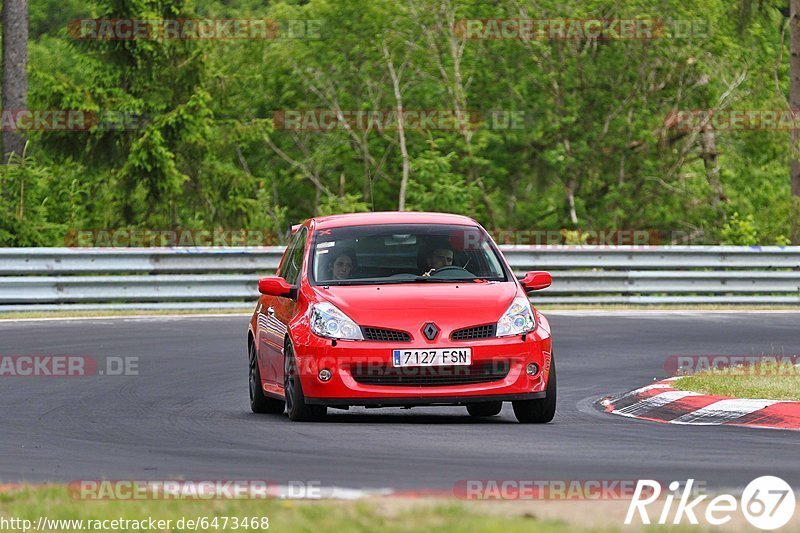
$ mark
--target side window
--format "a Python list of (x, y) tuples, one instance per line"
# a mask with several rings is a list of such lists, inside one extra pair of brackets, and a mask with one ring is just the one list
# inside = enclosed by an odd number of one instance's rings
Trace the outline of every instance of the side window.
[(298, 281), (299, 275), (302, 269), (302, 264), (308, 232), (306, 227), (302, 227), (298, 232), (297, 238), (291, 252), (286, 259), (288, 264), (286, 266), (285, 273), (282, 277), (291, 285), (296, 285)]
[(281, 277), (286, 278), (286, 273), (289, 272), (291, 263), (291, 258), (293, 251), (298, 239), (299, 235), (296, 233), (290, 238), (280, 264), (276, 273), (277, 276)]

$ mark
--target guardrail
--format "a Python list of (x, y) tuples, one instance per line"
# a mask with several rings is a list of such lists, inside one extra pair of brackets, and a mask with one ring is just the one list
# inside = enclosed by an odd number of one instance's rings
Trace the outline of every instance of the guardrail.
[[(251, 308), (257, 296), (257, 279), (276, 270), (283, 247), (258, 248), (90, 249), (66, 248), (0, 248), (0, 310), (102, 309), (125, 308), (180, 309)], [(551, 270), (555, 279), (552, 287), (531, 295), (536, 303), (634, 303), (639, 304), (704, 303), (800, 304), (800, 247), (552, 247), (500, 246), (516, 273), (532, 270)]]

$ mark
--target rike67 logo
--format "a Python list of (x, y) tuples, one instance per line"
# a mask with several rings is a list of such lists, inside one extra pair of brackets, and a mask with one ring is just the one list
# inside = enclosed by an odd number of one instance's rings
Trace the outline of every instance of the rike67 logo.
[(642, 524), (651, 524), (650, 511), (657, 511), (658, 503), (663, 503), (659, 514), (654, 518), (655, 522), (662, 525), (670, 523), (678, 525), (685, 519), (691, 524), (696, 525), (700, 523), (698, 516), (704, 518), (706, 524), (717, 526), (723, 525), (731, 521), (735, 513), (741, 512), (751, 525), (762, 530), (775, 530), (787, 524), (794, 514), (796, 503), (795, 495), (790, 485), (780, 478), (772, 476), (762, 476), (750, 482), (742, 493), (740, 503), (732, 494), (720, 494), (705, 502), (709, 495), (700, 495), (690, 500), (693, 496), (694, 480), (690, 478), (682, 488), (678, 481), (674, 481), (668, 485), (669, 493), (660, 501), (662, 487), (659, 482), (651, 480), (639, 480), (625, 519), (626, 526), (632, 524), (637, 516)]

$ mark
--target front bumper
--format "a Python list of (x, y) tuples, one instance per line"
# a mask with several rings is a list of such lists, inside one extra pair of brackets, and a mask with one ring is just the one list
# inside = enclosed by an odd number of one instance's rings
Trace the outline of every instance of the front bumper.
[(427, 397), (423, 396), (411, 398), (388, 397), (380, 398), (305, 398), (306, 403), (314, 405), (344, 406), (389, 407), (459, 405), (465, 405), (478, 402), (505, 401), (514, 401), (536, 399), (542, 399), (546, 397), (546, 392), (532, 392), (531, 393), (504, 395)]
[[(385, 406), (454, 405), (483, 401), (510, 401), (543, 398), (545, 394), (547, 370), (550, 366), (551, 342), (547, 331), (537, 330), (526, 335), (525, 340), (520, 336), (464, 341), (445, 340), (425, 345), (418, 342), (402, 343), (367, 341), (339, 341), (335, 343), (307, 332), (294, 340), (294, 351), (306, 402), (310, 404)], [(391, 367), (392, 349), (456, 348), (470, 347), (472, 351), (472, 365), (487, 363), (508, 366), (508, 372), (500, 379), (482, 383), (409, 385), (405, 384), (367, 384), (357, 381), (352, 369), (372, 365)], [(324, 368), (330, 370), (333, 376), (326, 383), (320, 380), (317, 373)], [(530, 376), (525, 372), (528, 363), (536, 363), (540, 369), (537, 375)]]

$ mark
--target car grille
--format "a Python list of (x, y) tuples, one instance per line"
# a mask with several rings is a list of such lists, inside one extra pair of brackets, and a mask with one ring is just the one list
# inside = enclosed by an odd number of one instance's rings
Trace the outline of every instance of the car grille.
[(350, 368), (351, 375), (358, 383), (366, 385), (399, 386), (435, 386), (458, 385), (485, 383), (502, 380), (507, 376), (510, 366), (509, 361), (488, 361), (466, 366), (405, 367), (396, 368), (391, 366), (357, 365)]
[(486, 324), (488, 325), (476, 326), (462, 329), (454, 331), (451, 335), (451, 340), (469, 340), (489, 338), (495, 337), (496, 331), (496, 324)]
[(408, 333), (401, 331), (370, 327), (363, 327), (362, 329), (365, 340), (387, 342), (407, 342), (411, 341), (411, 337)]

